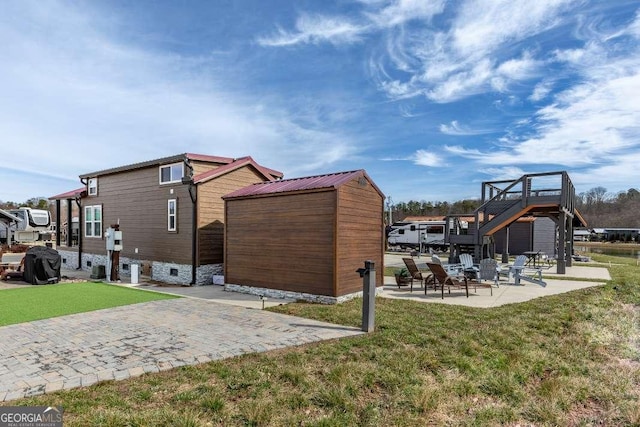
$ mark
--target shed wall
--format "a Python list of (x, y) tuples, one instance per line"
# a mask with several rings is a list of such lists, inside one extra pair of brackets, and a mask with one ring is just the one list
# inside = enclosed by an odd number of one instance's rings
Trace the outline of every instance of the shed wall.
[(362, 291), (363, 281), (355, 271), (363, 266), (365, 260), (375, 261), (376, 273), (376, 284), (382, 287), (384, 270), (383, 259), (384, 237), (383, 228), (383, 198), (366, 179), (356, 179), (339, 187), (338, 192), (336, 257), (337, 263), (337, 291), (337, 296)]
[[(518, 255), (524, 252), (532, 250), (532, 226), (533, 222), (514, 222), (509, 229), (509, 254), (514, 255)], [(497, 253), (502, 253), (505, 247), (506, 237), (506, 228), (503, 228), (494, 234)]]
[(533, 235), (534, 239), (533, 246), (533, 250), (542, 252), (548, 255), (554, 256), (556, 249), (556, 224), (554, 220), (548, 217), (538, 217), (534, 223), (534, 231)]
[(334, 279), (333, 248), (336, 201), (336, 191), (321, 191), (319, 192), (240, 199), (226, 200), (225, 271), (225, 279), (226, 283), (332, 296)]

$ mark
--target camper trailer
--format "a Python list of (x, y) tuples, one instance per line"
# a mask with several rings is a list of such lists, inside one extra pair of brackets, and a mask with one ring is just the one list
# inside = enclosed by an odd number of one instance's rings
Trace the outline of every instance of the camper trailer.
[(445, 226), (445, 221), (414, 221), (410, 222), (397, 222), (392, 225), (388, 237), (388, 244), (402, 249), (414, 249), (422, 251), (433, 250), (446, 250), (446, 246), (444, 242)]
[(52, 240), (52, 234), (50, 229), (51, 223), (51, 217), (48, 210), (34, 209), (27, 207), (20, 207), (22, 208), (6, 210), (20, 221), (9, 223), (0, 230), (0, 239), (6, 242), (33, 244), (37, 242), (46, 242)]

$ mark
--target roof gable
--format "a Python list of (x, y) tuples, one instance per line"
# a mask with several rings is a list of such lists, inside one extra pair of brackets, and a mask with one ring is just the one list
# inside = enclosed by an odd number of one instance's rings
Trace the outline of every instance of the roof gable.
[(336, 189), (356, 178), (365, 178), (384, 199), (384, 195), (369, 177), (364, 170), (351, 171), (297, 178), (267, 182), (254, 184), (235, 191), (224, 196), (223, 199), (227, 199), (269, 195), (284, 193), (294, 192)]
[(279, 172), (265, 168), (256, 163), (251, 157), (244, 157), (234, 161), (231, 163), (206, 172), (201, 173), (193, 177), (193, 182), (196, 184), (200, 184), (211, 180), (236, 170), (245, 166), (251, 166), (257, 171), (268, 181), (272, 181), (275, 179), (274, 174)]

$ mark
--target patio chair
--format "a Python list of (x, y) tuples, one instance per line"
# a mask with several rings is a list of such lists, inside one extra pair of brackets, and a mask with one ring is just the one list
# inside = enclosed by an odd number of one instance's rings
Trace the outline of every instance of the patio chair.
[[(523, 280), (545, 287), (547, 283), (542, 280), (542, 268), (530, 268), (525, 266), (528, 258), (526, 255), (518, 255), (513, 264), (508, 266), (506, 270), (501, 270), (498, 274), (505, 274), (508, 276), (508, 280), (513, 274), (515, 282), (515, 285), (520, 285), (520, 281)], [(533, 275), (528, 275), (525, 273), (533, 273)]]
[(472, 255), (464, 253), (459, 255), (459, 259), (464, 273), (468, 278), (474, 279), (478, 279), (479, 270), (478, 266), (474, 265)]
[[(444, 288), (447, 287), (450, 295), (452, 286), (457, 289), (465, 288), (467, 299), (469, 295), (468, 286), (468, 280), (464, 275), (459, 278), (449, 275), (445, 270), (441, 264), (433, 263), (426, 263), (433, 275), (434, 288), (440, 287), (442, 292), (442, 299), (444, 299)], [(427, 292), (427, 287), (425, 284), (425, 296)]]
[[(478, 279), (481, 283), (484, 280), (486, 280), (494, 282), (495, 286), (499, 288), (499, 276), (500, 268), (496, 260), (491, 258), (486, 258), (481, 260), (479, 266)], [(492, 290), (491, 293), (492, 296)]]
[(413, 258), (402, 258), (409, 273), (411, 279), (410, 284), (410, 292), (412, 292), (413, 285), (413, 281), (416, 280), (421, 281), (419, 282), (424, 283), (427, 277), (423, 276), (423, 274), (418, 268)]
[(463, 268), (462, 264), (443, 264), (438, 255), (432, 254), (431, 258), (433, 263), (439, 264), (442, 265), (445, 270), (448, 274), (457, 274), (461, 272), (462, 272)]

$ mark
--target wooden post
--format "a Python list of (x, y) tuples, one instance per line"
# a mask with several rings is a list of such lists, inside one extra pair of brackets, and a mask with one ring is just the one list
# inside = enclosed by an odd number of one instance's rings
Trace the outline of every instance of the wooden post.
[(557, 268), (557, 274), (566, 274), (566, 226), (567, 216), (565, 212), (561, 210), (559, 217), (558, 225), (559, 231), (558, 241)]

